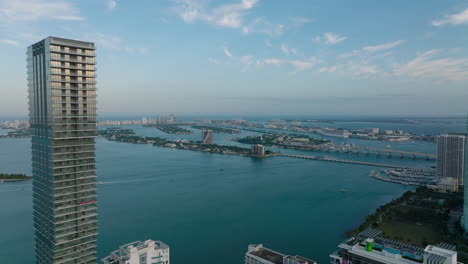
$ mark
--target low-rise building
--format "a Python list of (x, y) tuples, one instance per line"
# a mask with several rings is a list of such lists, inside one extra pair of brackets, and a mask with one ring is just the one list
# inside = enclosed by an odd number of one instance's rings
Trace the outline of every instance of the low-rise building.
[(169, 246), (161, 241), (146, 240), (145, 242), (140, 241), (136, 241), (122, 246), (117, 250), (113, 252), (108, 256), (102, 259), (103, 264), (169, 264), (170, 257), (169, 250)]
[(348, 240), (338, 246), (338, 250), (330, 255), (330, 264), (352, 264), (361, 263), (386, 264), (460, 264), (457, 260), (457, 253), (455, 250), (455, 246), (444, 243), (434, 245), (430, 245), (424, 248), (388, 239), (382, 237), (381, 231), (369, 228), (360, 233), (359, 235)]
[(312, 260), (299, 256), (292, 256), (283, 254), (264, 247), (262, 244), (256, 245), (253, 244), (248, 246), (248, 251), (245, 256), (245, 264), (316, 264), (316, 262)]
[(439, 178), (439, 179), (436, 185), (429, 185), (428, 187), (438, 192), (445, 192), (443, 193), (452, 192), (458, 192), (458, 180), (455, 178), (447, 177)]

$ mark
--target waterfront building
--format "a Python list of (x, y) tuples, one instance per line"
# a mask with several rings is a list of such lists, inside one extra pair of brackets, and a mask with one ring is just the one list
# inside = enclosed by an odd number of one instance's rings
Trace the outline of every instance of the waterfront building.
[(95, 47), (93, 43), (54, 37), (49, 37), (32, 45), (27, 48), (27, 64), (30, 120), (32, 140), (33, 202), (33, 216), (35, 232), (35, 247), (36, 263), (40, 264), (61, 263), (97, 263), (96, 253), (97, 219), (95, 159), (96, 112)]
[(455, 178), (447, 177), (442, 177), (444, 178), (439, 178), (437, 184), (432, 185), (428, 185), (428, 187), (438, 192), (446, 192), (444, 193), (451, 192), (458, 192), (458, 182)]
[(450, 134), (441, 135), (437, 137), (437, 176), (440, 178), (449, 177), (453, 178), (457, 180), (459, 185), (464, 185), (465, 157), (465, 149), (466, 135), (458, 133), (448, 133)]
[(441, 243), (435, 246), (429, 245), (424, 248), (407, 244), (401, 242), (383, 238), (381, 231), (368, 228), (362, 232), (356, 237), (349, 239), (338, 246), (338, 250), (330, 255), (330, 264), (337, 264), (367, 263), (378, 264), (457, 264), (457, 253), (454, 246), (446, 243)]
[(141, 122), (142, 125), (144, 125), (148, 124), (148, 119), (146, 117), (142, 117)]
[(316, 264), (316, 262), (312, 260), (299, 256), (292, 256), (283, 254), (264, 247), (261, 243), (258, 245), (249, 245), (248, 250), (245, 256), (245, 264)]
[(256, 144), (251, 146), (251, 151), (252, 155), (256, 156), (261, 157), (265, 156), (265, 147), (263, 145), (259, 144)]
[(117, 250), (113, 252), (108, 256), (102, 259), (103, 264), (170, 264), (170, 259), (169, 246), (161, 241), (146, 240), (145, 242), (140, 241), (136, 241), (122, 246)]
[(202, 137), (202, 143), (205, 144), (213, 144), (213, 131), (211, 130), (203, 130), (201, 131)]

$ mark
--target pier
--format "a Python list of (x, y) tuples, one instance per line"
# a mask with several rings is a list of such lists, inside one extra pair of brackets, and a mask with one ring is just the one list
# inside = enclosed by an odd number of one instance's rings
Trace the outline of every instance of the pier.
[(367, 162), (352, 160), (339, 159), (335, 158), (317, 156), (301, 155), (289, 154), (281, 153), (277, 153), (277, 156), (305, 159), (322, 161), (335, 162), (353, 164), (363, 165), (370, 166), (378, 167), (397, 168), (407, 168), (409, 167), (398, 165), (389, 164), (377, 163)]

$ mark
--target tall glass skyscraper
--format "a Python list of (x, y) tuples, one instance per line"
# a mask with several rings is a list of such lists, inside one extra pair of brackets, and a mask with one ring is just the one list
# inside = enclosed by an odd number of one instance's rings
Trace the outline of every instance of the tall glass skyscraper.
[[(462, 226), (464, 227), (465, 233), (468, 233), (468, 184), (464, 188), (464, 206)], [(464, 181), (468, 183), (468, 114), (467, 113), (466, 128), (466, 133), (465, 152), (465, 168)]]
[(36, 263), (64, 263), (97, 263), (96, 239), (97, 235), (97, 219), (95, 157), (96, 117), (95, 47), (92, 43), (53, 37), (49, 37), (27, 48), (27, 61), (30, 121), (32, 137), (33, 199)]
[(459, 185), (464, 186), (465, 160), (465, 149), (466, 137), (464, 133), (448, 133), (450, 134), (440, 135), (437, 138), (437, 174), (439, 178), (448, 177), (453, 178), (457, 180)]

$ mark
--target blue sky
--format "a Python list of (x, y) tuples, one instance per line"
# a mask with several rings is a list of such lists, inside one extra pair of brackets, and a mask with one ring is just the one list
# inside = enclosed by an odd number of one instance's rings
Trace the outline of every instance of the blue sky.
[(27, 114), (25, 47), (48, 36), (54, 36), (93, 41), (97, 44), (99, 112), (104, 113), (129, 113), (232, 114), (333, 115), (342, 114), (363, 115), (441, 115), (464, 114), (468, 109), (468, 2), (451, 0), (400, 1), (298, 0), (291, 1), (255, 0), (150, 0), (146, 1), (112, 0), (0, 0), (0, 71), (2, 75), (0, 83), (0, 115)]

